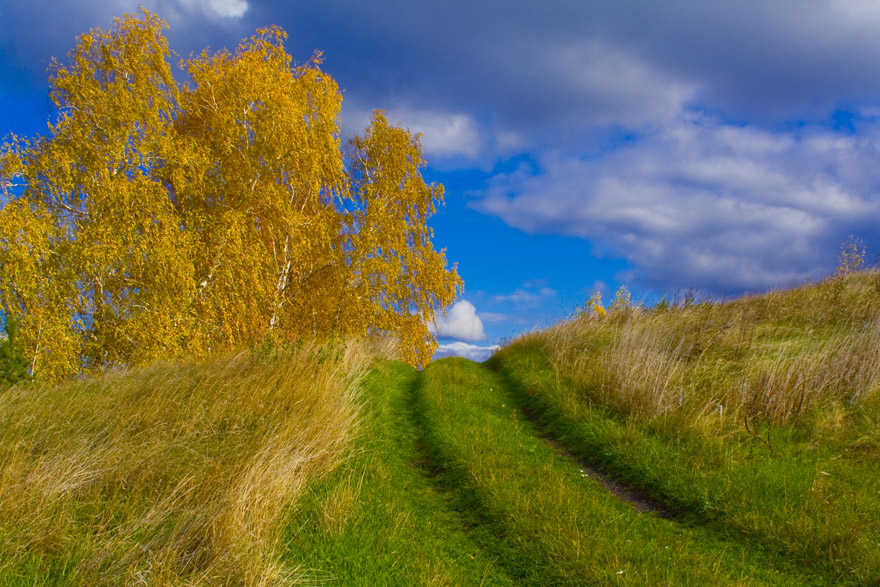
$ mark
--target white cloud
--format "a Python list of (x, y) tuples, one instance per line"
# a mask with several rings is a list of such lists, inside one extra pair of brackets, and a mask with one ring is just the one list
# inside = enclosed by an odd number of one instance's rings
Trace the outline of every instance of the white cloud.
[(495, 302), (509, 302), (519, 306), (533, 307), (539, 304), (544, 299), (552, 297), (556, 295), (557, 291), (547, 286), (539, 287), (535, 284), (544, 284), (546, 280), (539, 280), (526, 282), (523, 288), (519, 288), (510, 294), (496, 295), (491, 299)]
[[(777, 132), (727, 124), (703, 115), (683, 114), (674, 123), (600, 158), (585, 159), (555, 153), (542, 158), (540, 174), (527, 167), (494, 177), (478, 208), (502, 218), (506, 223), (530, 232), (576, 235), (600, 243), (629, 260), (644, 284), (662, 288), (706, 287), (716, 291), (767, 288), (817, 276), (817, 272), (833, 269), (840, 241), (850, 233), (872, 234), (880, 216), (880, 125), (875, 124), (858, 135), (844, 135), (814, 126), (794, 132)], [(525, 302), (537, 294), (524, 290), (497, 299)]]
[(210, 17), (214, 17), (234, 19), (243, 17), (249, 8), (247, 0), (157, 0), (156, 3), (165, 10), (174, 11), (178, 10), (183, 14), (190, 14), (199, 12)]
[(624, 44), (610, 44), (596, 36), (575, 42), (551, 43), (543, 48), (548, 52), (545, 71), (552, 89), (579, 101), (579, 110), (572, 109), (570, 122), (579, 122), (591, 125), (623, 125), (633, 128), (655, 125), (659, 120), (667, 120), (676, 114), (684, 103), (693, 97), (697, 89), (695, 84), (682, 82), (666, 74), (638, 54), (624, 49)]
[(246, 13), (249, 7), (247, 2), (243, 0), (207, 0), (207, 8), (211, 11), (219, 16), (226, 18), (240, 18)]
[[(343, 104), (342, 122), (343, 130), (349, 134), (355, 133), (362, 134), (364, 129), (370, 124), (371, 114), (374, 109), (381, 109), (385, 111), (385, 116), (392, 125), (399, 124), (414, 134), (421, 134), (421, 143), (427, 159), (446, 158), (464, 158), (468, 160), (477, 159), (484, 154), (488, 144), (484, 139), (485, 129), (480, 129), (477, 122), (472, 116), (452, 111), (414, 108), (407, 105), (376, 104), (370, 107), (352, 100), (346, 100)], [(505, 144), (517, 144), (514, 138), (504, 136)]]
[(487, 346), (479, 346), (462, 342), (455, 342), (448, 344), (443, 344), (439, 345), (433, 358), (437, 359), (450, 356), (454, 356), (463, 357), (473, 361), (481, 362), (487, 360), (495, 352), (501, 348), (497, 345)]
[(482, 147), (482, 141), (475, 122), (471, 117), (461, 114), (453, 114), (424, 111), (405, 112), (400, 115), (401, 121), (414, 132), (422, 133), (422, 145), (427, 155), (441, 156), (453, 156), (462, 155), (467, 157), (474, 158), (478, 156)]
[(193, 21), (186, 22), (189, 18), (203, 15), (214, 18), (231, 19), (238, 19), (243, 17), (249, 9), (248, 0), (143, 0), (139, 1), (131, 0), (103, 0), (106, 4), (105, 10), (109, 9), (117, 13), (116, 16), (120, 16), (124, 13), (135, 13), (141, 5), (148, 10), (153, 11), (171, 24), (180, 26), (187, 25), (193, 27)]
[(436, 316), (436, 328), (435, 333), (437, 337), (450, 338), (471, 342), (486, 339), (482, 322), (477, 315), (474, 305), (464, 299), (453, 305), (447, 312), (446, 316), (440, 315)]

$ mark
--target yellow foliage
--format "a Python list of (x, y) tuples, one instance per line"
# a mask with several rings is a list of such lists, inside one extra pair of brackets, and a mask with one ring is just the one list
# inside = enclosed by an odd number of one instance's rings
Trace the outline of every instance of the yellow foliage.
[(263, 29), (232, 51), (204, 52), (181, 63), (193, 82), (180, 86), (172, 76), (163, 20), (145, 11), (119, 19), (113, 31), (94, 30), (80, 37), (65, 66), (53, 61), (50, 82), (58, 114), (47, 136), (30, 140), (11, 136), (0, 151), (0, 181), (8, 204), (0, 212), (0, 311), (22, 316), (22, 337), (35, 372), (47, 377), (62, 377), (83, 368), (144, 361), (161, 356), (214, 352), (270, 338), (282, 340), (387, 332), (398, 338), (402, 356), (415, 365), (426, 363), (437, 342), (427, 328), (436, 307), (452, 304), (462, 283), (454, 268), (448, 269), (443, 251), (434, 251), (427, 222), (443, 187), (424, 183), (420, 170), (425, 166), (419, 139), (376, 113), (364, 135), (353, 138), (345, 158), (339, 128), (341, 94), (335, 81), (320, 69), (320, 53), (303, 65), (294, 65), (283, 47), (286, 34), (276, 26)]
[(585, 304), (584, 308), (579, 313), (580, 316), (590, 316), (598, 318), (602, 318), (606, 316), (607, 312), (603, 304), (601, 293), (597, 289)]
[(838, 275), (846, 276), (855, 271), (858, 271), (865, 268), (866, 249), (863, 242), (854, 235), (850, 235), (847, 240), (842, 243), (837, 271)]
[(631, 295), (628, 289), (625, 285), (621, 285), (616, 294), (614, 299), (611, 304), (610, 309), (613, 310), (620, 310), (628, 308), (631, 306)]
[(357, 306), (358, 300), (371, 299), (375, 302), (364, 307), (362, 316), (350, 315), (349, 318), (361, 322), (350, 327), (356, 330), (369, 325), (398, 335), (401, 345), (401, 359), (416, 365), (426, 364), (437, 345), (426, 325), (434, 322), (434, 308), (451, 305), (462, 282), (456, 273), (447, 270), (444, 251), (434, 251), (430, 240), (432, 235), (425, 221), (435, 210), (435, 201), (443, 201), (443, 187), (438, 185), (426, 185), (418, 170), (424, 166), (420, 141), (401, 128), (390, 126), (382, 112), (375, 112), (372, 124), (363, 137), (357, 135), (352, 141), (352, 196), (355, 201), (354, 212), (346, 217), (350, 266), (354, 269), (345, 304)]

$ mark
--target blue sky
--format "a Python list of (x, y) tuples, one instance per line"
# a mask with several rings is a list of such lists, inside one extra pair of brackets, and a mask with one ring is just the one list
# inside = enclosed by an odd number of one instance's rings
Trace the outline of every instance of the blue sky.
[(389, 119), (422, 134), (429, 165), (425, 177), (446, 186), (446, 203), (432, 220), (437, 248), (444, 248), (466, 282), (461, 301), (437, 327), (445, 351), (484, 357), (483, 348), (568, 315), (597, 288), (608, 298), (624, 283), (637, 299), (651, 301), (693, 288), (715, 297), (757, 292), (819, 278), (834, 270), (841, 243), (852, 233), (864, 241), (872, 262), (880, 246), (880, 4), (869, 0), (679, 1), (528, 1), (366, 2), (255, 0), (84, 0), (78, 1), (12, 0), (0, 4), (0, 135), (42, 133), (49, 115), (46, 68), (52, 56), (63, 57), (75, 44), (75, 36), (143, 6), (167, 20), (170, 46), (182, 57), (205, 48), (230, 48), (262, 26), (276, 23), (289, 33), (288, 51), (300, 62), (323, 50), (325, 70), (336, 78), (344, 92), (342, 126), (347, 133), (363, 130), (374, 108), (386, 109)]

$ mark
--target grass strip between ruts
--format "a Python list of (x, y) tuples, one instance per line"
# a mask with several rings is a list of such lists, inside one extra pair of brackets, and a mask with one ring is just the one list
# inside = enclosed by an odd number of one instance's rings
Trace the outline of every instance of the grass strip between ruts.
[(383, 363), (369, 376), (364, 390), (363, 431), (353, 455), (335, 473), (313, 485), (289, 519), (287, 562), (300, 566), (302, 582), (306, 584), (374, 585), (514, 585), (495, 557), (475, 544), (468, 532), (472, 524), (458, 515), (448, 504), (449, 497), (422, 452), (424, 444), (412, 420), (412, 397), (422, 375), (403, 363)]

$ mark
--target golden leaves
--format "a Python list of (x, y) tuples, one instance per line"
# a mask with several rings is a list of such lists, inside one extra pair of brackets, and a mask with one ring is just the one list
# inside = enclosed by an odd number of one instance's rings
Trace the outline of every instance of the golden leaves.
[(371, 300), (366, 311), (371, 322), (383, 330), (397, 333), (400, 339), (401, 351), (409, 363), (425, 365), (437, 345), (426, 325), (434, 322), (434, 308), (447, 306), (453, 302), (462, 283), (454, 268), (447, 271), (444, 253), (433, 250), (426, 221), (434, 211), (435, 201), (442, 201), (442, 186), (426, 185), (419, 170), (425, 166), (419, 139), (402, 128), (390, 126), (382, 111), (373, 114), (372, 124), (363, 137), (356, 136), (351, 142), (352, 192), (356, 207), (347, 220), (351, 231), (351, 266), (358, 288), (359, 300)]
[(163, 355), (208, 352), (263, 340), (356, 335), (379, 331), (397, 335), (405, 358), (416, 365), (428, 361), (435, 342), (427, 328), (435, 307), (451, 304), (462, 281), (454, 270), (447, 270), (443, 252), (434, 251), (427, 222), (443, 187), (426, 184), (419, 173), (424, 164), (419, 140), (376, 113), (364, 137), (354, 137), (347, 167), (338, 134), (341, 95), (335, 81), (320, 69), (321, 54), (296, 67), (282, 45), (287, 35), (278, 27), (262, 29), (232, 52), (203, 53), (180, 64), (192, 78), (192, 86), (178, 86), (167, 63), (170, 53), (161, 32), (166, 23), (146, 11), (138, 17), (126, 16), (110, 31), (95, 30), (80, 37), (65, 66), (52, 62), (52, 96), (60, 112), (47, 137), (30, 141), (11, 136), (0, 157), (0, 181), (9, 202), (0, 214), (0, 304), (4, 312), (23, 315), (23, 339), (37, 371), (44, 376), (63, 376), (78, 369), (146, 360)]

